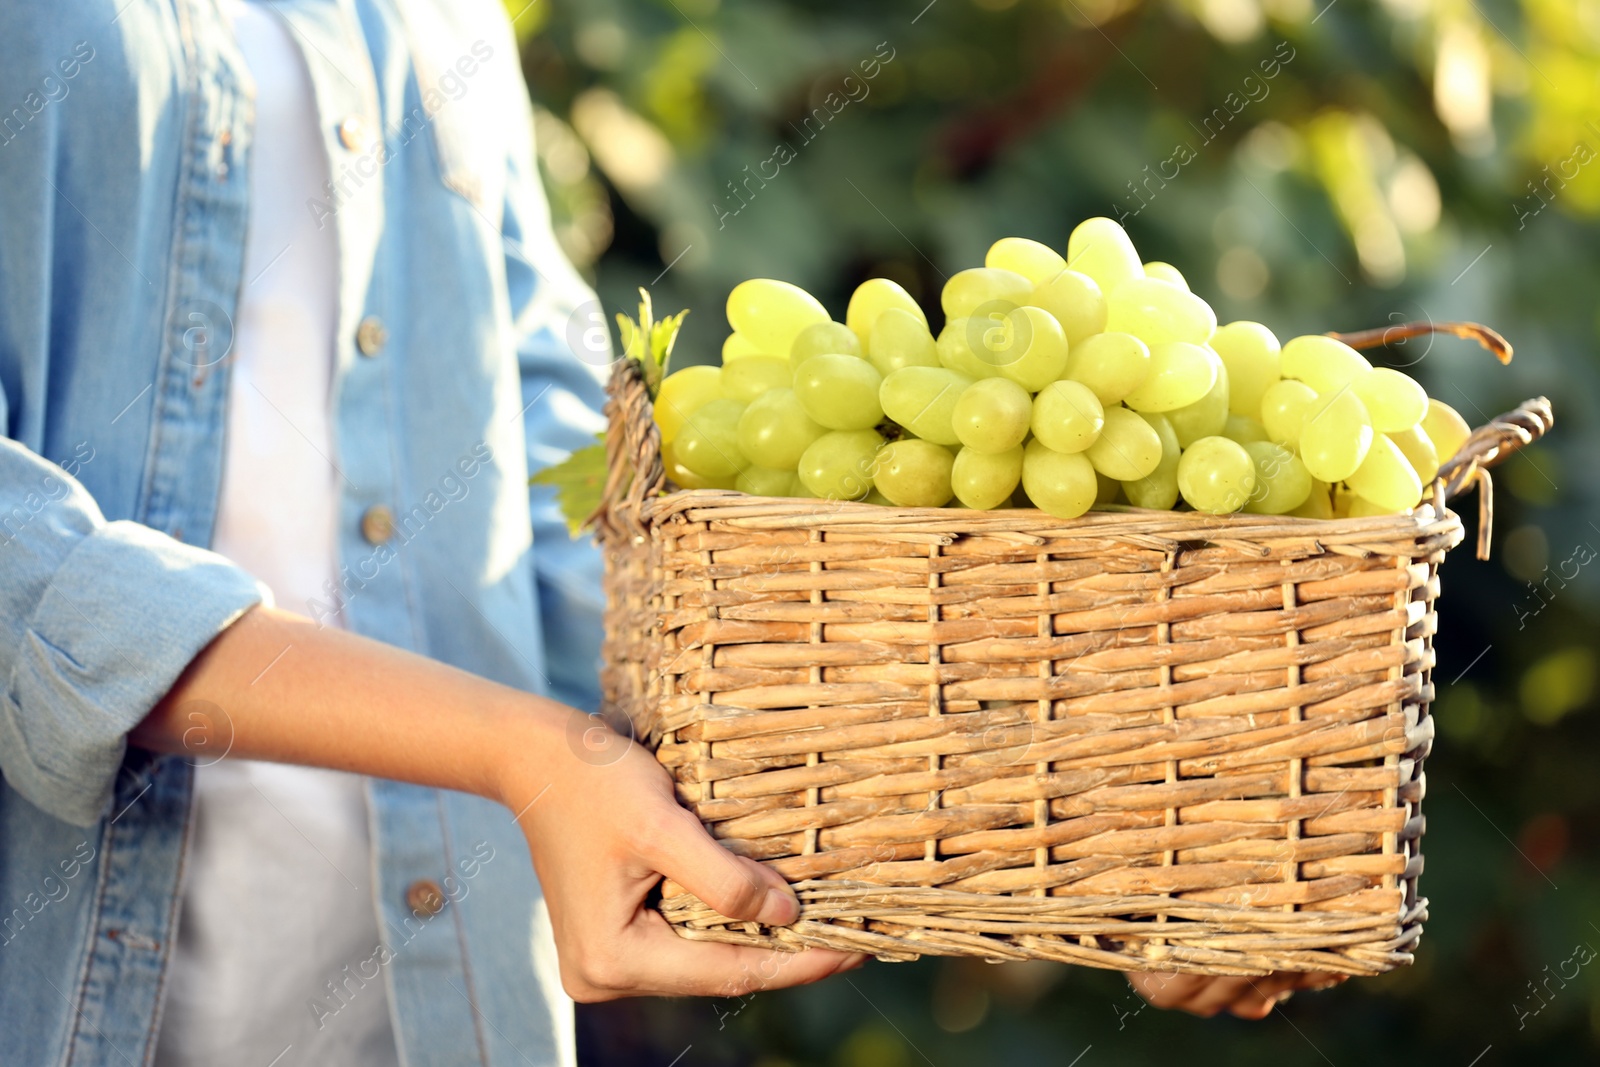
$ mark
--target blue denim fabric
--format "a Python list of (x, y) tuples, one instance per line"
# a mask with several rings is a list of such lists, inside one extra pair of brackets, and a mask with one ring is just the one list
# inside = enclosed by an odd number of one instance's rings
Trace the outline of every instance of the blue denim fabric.
[[(232, 316), (242, 288), (254, 90), (214, 0), (6, 0), (0, 18), (0, 648), (0, 1063), (143, 1064), (154, 1042), (191, 810), (191, 765), (126, 748), (125, 736), (214, 635), (263, 597), (253, 579), (208, 550), (221, 478)], [(599, 559), (591, 543), (570, 541), (549, 496), (527, 491), (527, 473), (590, 441), (600, 425), (599, 356), (577, 359), (567, 339), (590, 295), (557, 251), (532, 156), (531, 118), (506, 13), (492, 0), (278, 0), (311, 70), (334, 187), (306, 209), (338, 233), (340, 280), (334, 422), (341, 487), (341, 579), (319, 603), (280, 605), (315, 616), (341, 608), (350, 629), (584, 708), (598, 704)], [(506, 810), (472, 797), (377, 781), (371, 787), (380, 923), (390, 941), (378, 981), (388, 983), (405, 1063), (422, 1064), (556, 1063), (572, 1058), (570, 1008), (556, 981), (547, 918), (522, 838)], [(444, 884), (450, 903), (430, 919), (405, 905), (406, 888), (423, 877)], [(396, 536), (377, 547), (362, 538), (362, 515), (378, 504), (394, 511)], [(358, 996), (364, 978), (339, 973), (308, 995), (338, 1020), (334, 987)], [(356, 341), (365, 320), (382, 324), (382, 348), (365, 355)]]

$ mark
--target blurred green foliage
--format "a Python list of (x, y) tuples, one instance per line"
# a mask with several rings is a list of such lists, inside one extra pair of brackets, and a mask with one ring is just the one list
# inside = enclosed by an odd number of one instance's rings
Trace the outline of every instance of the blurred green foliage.
[(1556, 434), (1497, 474), (1495, 559), (1479, 564), (1464, 545), (1444, 568), (1425, 888), (1433, 910), (1414, 968), (1294, 1000), (1263, 1024), (1140, 1011), (1120, 977), (1077, 968), (938, 960), (868, 968), (811, 988), (735, 1001), (651, 1001), (583, 1010), (585, 1057), (591, 1063), (765, 1064), (1157, 1063), (1180, 1055), (1196, 1064), (1593, 1063), (1600, 1048), (1600, 965), (1563, 980), (1576, 945), (1600, 946), (1600, 726), (1596, 706), (1597, 485), (1600, 300), (1600, 4), (1587, 0), (927, 0), (874, 4), (808, 0), (510, 0), (536, 104), (542, 161), (563, 241), (612, 310), (632, 308), (636, 286), (649, 285), (661, 310), (690, 309), (678, 358), (713, 363), (726, 330), (721, 307), (731, 285), (749, 276), (779, 276), (809, 288), (841, 317), (851, 287), (874, 274), (901, 280), (936, 317), (941, 277), (979, 262), (993, 238), (1020, 234), (1063, 248), (1072, 224), (1092, 214), (1121, 215), (1146, 258), (1174, 262), (1227, 319), (1262, 320), (1282, 336), (1421, 319), (1475, 318), (1500, 328), (1519, 352), (1509, 369), (1464, 342), (1413, 340), (1388, 355), (1475, 423), (1542, 393), (1555, 400)]

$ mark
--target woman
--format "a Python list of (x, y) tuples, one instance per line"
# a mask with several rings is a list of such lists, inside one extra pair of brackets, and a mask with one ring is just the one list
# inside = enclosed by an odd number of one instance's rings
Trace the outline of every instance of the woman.
[[(0, 1001), (8, 1063), (334, 1064), (572, 1062), (570, 1001), (646, 993), (733, 994), (806, 982), (861, 964), (861, 957), (816, 950), (791, 957), (677, 938), (644, 899), (664, 874), (732, 917), (792, 922), (799, 906), (780, 878), (721, 849), (674, 800), (668, 776), (637, 746), (585, 744), (597, 690), (598, 562), (592, 545), (569, 540), (548, 497), (527, 495), (526, 474), (590, 439), (609, 353), (583, 349), (598, 311), (555, 245), (531, 156), (530, 121), (513, 37), (498, 4), (436, 0), (12, 0), (0, 18), (0, 219), (0, 669), (7, 683), (0, 704)], [(1296, 978), (1246, 984), (1175, 979), (1149, 991), (1162, 1003), (1262, 1015)]]

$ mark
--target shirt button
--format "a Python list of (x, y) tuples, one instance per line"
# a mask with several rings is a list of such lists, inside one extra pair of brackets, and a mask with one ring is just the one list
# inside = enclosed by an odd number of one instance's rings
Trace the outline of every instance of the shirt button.
[(346, 149), (352, 152), (364, 151), (370, 143), (371, 134), (367, 121), (360, 114), (351, 114), (343, 119), (338, 126), (338, 135), (340, 141)]
[(411, 884), (406, 891), (406, 903), (414, 914), (430, 918), (442, 911), (445, 904), (445, 897), (438, 883), (430, 879), (421, 879)]
[(361, 519), (360, 526), (363, 537), (371, 544), (378, 545), (387, 542), (395, 533), (395, 525), (393, 513), (388, 507), (377, 505), (366, 510)]
[(362, 355), (370, 357), (377, 356), (387, 342), (387, 332), (381, 320), (375, 316), (368, 316), (361, 321), (356, 332), (356, 340), (358, 349)]

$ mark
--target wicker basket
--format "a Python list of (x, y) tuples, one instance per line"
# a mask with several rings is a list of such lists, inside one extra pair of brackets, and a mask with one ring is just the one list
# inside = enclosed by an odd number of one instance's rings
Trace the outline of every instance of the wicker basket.
[(668, 882), (661, 909), (684, 937), (780, 947), (824, 946), (907, 960), (925, 954), (1055, 960), (1109, 968), (1241, 975), (1283, 970), (1376, 974), (1409, 962), (1427, 912), (1417, 890), (1430, 701), (1439, 563), (1464, 532), (1444, 500), (1469, 484), (1480, 485), (1480, 555), (1487, 547), (1490, 490), (1485, 468), (1544, 432), (1551, 412), (1541, 397), (1474, 433), (1412, 515), (1330, 521), (1110, 508), (1065, 522), (1036, 511), (927, 509), (665, 489), (658, 434), (637, 363), (620, 360), (611, 378), (606, 502), (596, 519), (607, 562), (606, 702), (675, 776), (679, 797), (730, 851), (761, 861), (793, 883), (803, 905), (799, 921), (781, 929), (728, 920)]

